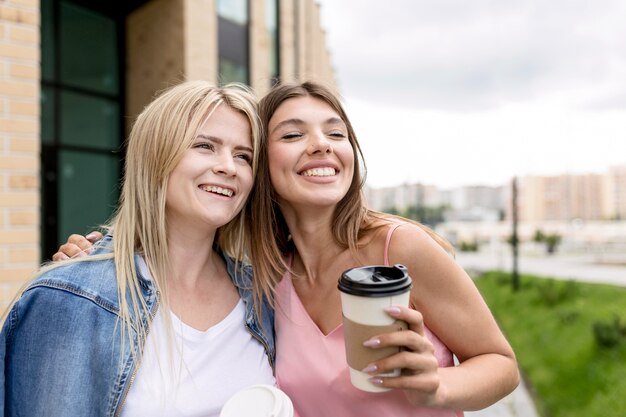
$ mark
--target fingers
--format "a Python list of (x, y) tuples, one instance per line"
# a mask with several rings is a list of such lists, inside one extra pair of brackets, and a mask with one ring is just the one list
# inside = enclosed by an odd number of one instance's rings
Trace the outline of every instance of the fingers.
[(52, 261), (57, 261), (64, 260), (79, 256), (85, 256), (90, 253), (93, 246), (92, 242), (96, 242), (102, 238), (102, 234), (98, 232), (93, 232), (89, 234), (90, 240), (86, 237), (81, 235), (75, 234), (70, 235), (67, 242), (59, 247), (59, 250), (52, 257)]
[(392, 332), (375, 336), (363, 343), (367, 347), (377, 348), (393, 346), (399, 346), (412, 351), (417, 352), (425, 351), (430, 352), (434, 351), (431, 343), (424, 335), (424, 331), (423, 318), (420, 312), (404, 307), (389, 307), (384, 310), (391, 316), (397, 319), (407, 322), (409, 331)]
[(409, 330), (405, 331), (395, 332), (380, 335), (366, 341), (364, 345), (371, 348), (376, 349), (393, 346), (397, 346), (403, 349), (398, 353), (372, 363), (363, 371), (374, 375), (376, 374), (389, 372), (395, 369), (403, 369), (417, 374), (434, 370), (438, 368), (438, 363), (434, 353), (434, 347), (430, 340), (425, 337), (420, 335), (413, 331)]
[[(406, 321), (409, 326), (409, 330), (388, 333), (375, 336), (364, 343), (365, 346), (375, 349), (393, 346), (397, 346), (403, 349), (399, 353), (379, 360), (368, 365), (363, 371), (372, 375), (371, 382), (378, 386), (390, 388), (400, 388), (417, 392), (419, 396), (424, 395), (429, 398), (438, 388), (439, 384), (438, 367), (434, 346), (424, 334), (423, 316), (418, 311), (403, 307), (391, 307), (386, 309), (387, 313), (394, 318)], [(397, 369), (402, 369), (402, 375), (395, 377), (384, 377), (380, 375)]]
[(59, 249), (59, 251), (54, 254), (53, 253), (52, 260), (55, 261), (60, 261), (69, 259), (70, 257), (63, 252), (62, 250), (63, 246), (62, 245)]
[(69, 259), (75, 257), (86, 256), (86, 253), (78, 246), (74, 244), (70, 243), (65, 243), (59, 247), (59, 251), (53, 255), (52, 260), (56, 261)]
[(424, 330), (423, 317), (421, 313), (413, 309), (406, 307), (402, 307), (395, 306), (384, 309), (391, 317), (397, 318), (396, 319), (405, 321), (409, 325), (409, 329), (412, 330), (422, 336), (424, 336)]
[[(418, 352), (405, 350), (393, 355), (375, 362), (367, 366), (363, 371), (371, 375), (370, 381), (375, 385), (382, 387), (408, 390), (416, 404), (428, 404), (436, 393), (440, 384), (440, 380), (438, 372), (438, 362), (434, 354), (434, 350), (431, 343), (426, 341), (424, 351)], [(387, 377), (380, 375), (392, 372), (397, 369), (402, 369), (401, 376), (396, 376)], [(414, 333), (407, 330), (405, 333)]]
[[(79, 249), (83, 254), (88, 254), (93, 246), (92, 242), (90, 241), (84, 236), (76, 234), (72, 234), (68, 239), (68, 241), (66, 244), (74, 245), (74, 246), (79, 248)], [(78, 257), (83, 255), (77, 254)], [(67, 254), (71, 256), (73, 255)]]
[(380, 387), (410, 390), (413, 398), (412, 402), (417, 405), (429, 405), (433, 400), (441, 384), (440, 378), (437, 372), (431, 372), (416, 375), (393, 377), (385, 377), (377, 376), (370, 379), (373, 384)]
[(397, 369), (403, 369), (405, 374), (410, 375), (416, 375), (436, 371), (438, 367), (438, 363), (435, 357), (432, 353), (418, 353), (407, 351), (401, 351), (399, 353), (375, 362), (366, 368), (369, 373), (374, 375), (387, 373)]
[(91, 232), (85, 236), (85, 240), (86, 239), (93, 244), (102, 239), (103, 237), (102, 233), (101, 233), (97, 231), (93, 231)]

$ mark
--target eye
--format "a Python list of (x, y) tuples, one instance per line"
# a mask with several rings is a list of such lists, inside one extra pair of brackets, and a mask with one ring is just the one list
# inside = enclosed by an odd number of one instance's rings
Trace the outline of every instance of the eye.
[(246, 153), (235, 154), (235, 158), (240, 159), (251, 165), (252, 160), (252, 156), (250, 154)]
[(332, 131), (328, 133), (329, 136), (333, 138), (342, 139), (346, 138), (348, 136), (342, 131)]
[(203, 149), (213, 151), (215, 150), (215, 146), (212, 144), (208, 142), (200, 142), (193, 145), (194, 150), (195, 149)]
[(287, 140), (291, 139), (295, 139), (299, 138), (303, 136), (302, 133), (298, 132), (292, 132), (284, 134), (280, 137), (283, 139), (287, 139)]

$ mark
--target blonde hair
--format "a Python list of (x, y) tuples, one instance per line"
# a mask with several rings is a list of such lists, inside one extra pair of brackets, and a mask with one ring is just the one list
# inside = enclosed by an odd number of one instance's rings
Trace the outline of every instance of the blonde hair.
[[(122, 326), (122, 343), (128, 338), (134, 355), (141, 355), (140, 349), (147, 335), (148, 322), (139, 320), (141, 313), (150, 314), (141, 292), (134, 259), (136, 253), (142, 254), (153, 276), (153, 280), (164, 307), (168, 307), (166, 278), (169, 271), (168, 242), (165, 206), (168, 180), (171, 173), (178, 164), (186, 150), (192, 146), (201, 127), (217, 107), (226, 106), (244, 115), (250, 124), (253, 150), (252, 171), (254, 176), (257, 168), (260, 132), (256, 97), (247, 87), (237, 84), (229, 84), (220, 88), (206, 81), (187, 81), (165, 90), (143, 110), (136, 120), (127, 141), (124, 178), (118, 208), (110, 222), (104, 228), (114, 235), (112, 254), (79, 258), (88, 261), (114, 257), (119, 303), (119, 316)], [(221, 251), (243, 263), (249, 244), (249, 235), (246, 229), (245, 214), (242, 210), (227, 224), (218, 229), (216, 241)], [(67, 263), (58, 263), (42, 272)], [(133, 337), (133, 328), (138, 332), (138, 338)]]
[(323, 101), (335, 111), (346, 125), (348, 136), (353, 152), (355, 163), (353, 176), (347, 194), (337, 203), (331, 224), (334, 241), (340, 246), (349, 249), (356, 254), (359, 241), (366, 235), (388, 224), (399, 220), (416, 224), (423, 229), (439, 244), (448, 251), (452, 251), (452, 246), (426, 226), (410, 220), (367, 209), (363, 192), (366, 176), (366, 167), (361, 149), (351, 123), (339, 99), (329, 88), (315, 82), (305, 82), (301, 84), (285, 84), (276, 86), (259, 102), (259, 115), (264, 129), (260, 146), (258, 175), (251, 196), (251, 202), (248, 207), (250, 214), (249, 218), (255, 221), (250, 223), (251, 237), (251, 247), (250, 254), (256, 277), (262, 276), (267, 278), (256, 283), (268, 296), (272, 296), (272, 288), (281, 278), (283, 273), (288, 269), (284, 259), (284, 254), (293, 251), (293, 243), (289, 237), (289, 230), (278, 204), (276, 195), (271, 183), (268, 152), (268, 135), (267, 128), (271, 118), (280, 105), (288, 99), (300, 97), (312, 97)]

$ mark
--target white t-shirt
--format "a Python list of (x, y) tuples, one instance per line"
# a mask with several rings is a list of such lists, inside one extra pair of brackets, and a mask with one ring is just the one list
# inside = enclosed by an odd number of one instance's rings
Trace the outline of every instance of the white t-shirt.
[[(122, 417), (154, 416), (218, 417), (222, 407), (228, 398), (244, 388), (258, 384), (276, 384), (263, 346), (245, 328), (245, 307), (241, 298), (235, 308), (220, 322), (205, 331), (200, 331), (185, 324), (171, 312), (159, 310), (151, 325), (140, 365), (122, 408)], [(163, 314), (170, 314), (174, 341), (168, 344)]]

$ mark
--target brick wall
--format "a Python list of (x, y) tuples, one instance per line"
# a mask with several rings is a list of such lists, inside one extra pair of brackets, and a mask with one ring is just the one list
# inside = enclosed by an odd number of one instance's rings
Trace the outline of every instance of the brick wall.
[[(40, 108), (39, 104), (40, 84), (40, 42), (39, 37), (40, 5), (38, 0), (0, 0), (0, 310), (4, 308), (18, 289), (38, 267), (40, 257), (39, 214)], [(151, 99), (155, 92), (185, 79), (201, 78), (217, 81), (217, 21), (215, 0), (152, 0), (127, 17), (127, 31), (126, 114), (129, 126), (133, 119)], [(323, 30), (319, 26), (319, 7), (314, 0), (280, 0), (280, 20), (281, 76), (288, 81), (312, 78), (335, 84)], [(251, 63), (256, 67), (251, 70), (251, 82), (261, 95), (268, 87), (268, 39), (264, 25), (264, 1), (254, 2), (251, 12)]]
[(39, 93), (40, 89), (39, 72), (39, 2), (35, 0), (2, 0), (0, 4), (0, 309), (4, 309), (19, 288), (39, 265), (39, 129)]

